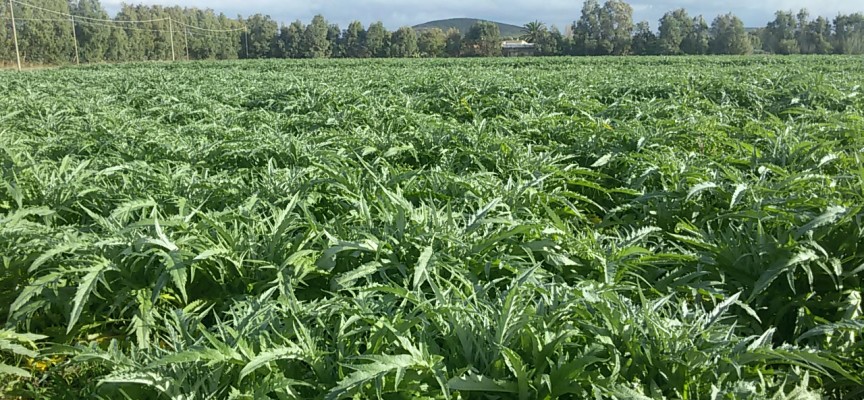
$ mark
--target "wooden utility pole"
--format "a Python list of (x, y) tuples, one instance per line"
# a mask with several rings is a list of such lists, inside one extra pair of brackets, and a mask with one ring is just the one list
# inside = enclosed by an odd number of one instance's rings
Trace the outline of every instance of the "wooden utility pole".
[(79, 51), (78, 46), (77, 33), (75, 27), (74, 15), (71, 15), (70, 17), (72, 25), (73, 43), (74, 43), (75, 55), (76, 65), (80, 65)]
[(12, 1), (13, 0), (9, 0), (10, 16), (11, 16), (13, 35), (14, 42), (17, 62), (17, 68), (19, 72), (22, 70), (21, 63), (17, 34), (15, 19), (14, 12), (14, 7)]
[(173, 25), (173, 21), (174, 20), (169, 17), (169, 25), (170, 37), (171, 45), (172, 61), (176, 61), (176, 58), (174, 44)]
[(248, 29), (248, 25), (246, 26), (244, 26), (244, 35), (245, 49), (246, 57), (248, 60), (249, 56), (248, 37), (249, 36)]

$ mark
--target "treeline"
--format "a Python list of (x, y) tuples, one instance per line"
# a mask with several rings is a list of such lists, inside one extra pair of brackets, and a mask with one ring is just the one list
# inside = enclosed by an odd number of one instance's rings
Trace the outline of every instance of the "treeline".
[[(190, 59), (235, 59), (241, 56), (240, 50), (245, 22), (239, 18), (231, 18), (213, 11), (190, 8), (135, 5), (124, 4), (115, 16), (110, 16), (98, 0), (30, 0), (24, 5), (13, 2), (20, 52), (24, 62), (32, 63), (61, 64), (74, 61), (76, 43), (81, 62), (164, 60), (172, 59), (172, 37), (176, 59), (186, 58), (187, 52)], [(0, 16), (0, 60), (15, 60), (10, 13), (8, 2), (4, 2)]]
[[(758, 29), (746, 29), (741, 19), (732, 14), (718, 15), (709, 22), (702, 15), (692, 16), (684, 9), (671, 10), (661, 18), (656, 32), (647, 21), (633, 22), (631, 6), (622, 0), (609, 0), (601, 5), (597, 0), (587, 0), (578, 19), (563, 32), (536, 20), (524, 25), (524, 35), (518, 38), (502, 38), (495, 23), (478, 22), (467, 33), (454, 30), (400, 28), (391, 32), (379, 21), (366, 27), (359, 21), (353, 22), (344, 30), (318, 14), (307, 24), (298, 20), (282, 26), (267, 15), (231, 18), (211, 10), (124, 4), (116, 16), (110, 17), (98, 0), (39, 0), (38, 8), (13, 2), (21, 53), (26, 62), (58, 64), (74, 60), (75, 44), (82, 62), (157, 60), (171, 60), (173, 51), (176, 59), (295, 58), (358, 58), (496, 56), (501, 54), (501, 40), (522, 39), (535, 44), (538, 55), (656, 55), (747, 54), (758, 52), (777, 54), (864, 54), (864, 14), (838, 15), (832, 20), (822, 17), (812, 18), (807, 11), (778, 11), (773, 21)], [(0, 14), (0, 60), (14, 60), (10, 12), (7, 5)]]

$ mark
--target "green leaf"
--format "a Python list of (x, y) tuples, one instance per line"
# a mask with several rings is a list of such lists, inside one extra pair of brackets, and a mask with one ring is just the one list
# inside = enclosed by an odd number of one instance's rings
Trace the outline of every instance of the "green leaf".
[(748, 299), (748, 303), (752, 302), (757, 296), (770, 286), (773, 281), (783, 273), (798, 264), (807, 262), (818, 259), (818, 255), (811, 250), (807, 249), (797, 254), (789, 260), (779, 260), (771, 267), (766, 270), (760, 277), (754, 285), (754, 287)]
[(265, 351), (257, 355), (245, 365), (243, 369), (241, 370), (239, 379), (242, 381), (246, 376), (252, 373), (256, 370), (272, 361), (288, 359), (303, 359), (303, 351), (297, 346), (292, 344), (291, 346), (285, 346)]
[(432, 256), (433, 250), (431, 246), (427, 246), (423, 251), (419, 257), (416, 265), (414, 271), (413, 287), (416, 291), (420, 286), (428, 277), (427, 267)]
[(604, 166), (609, 163), (609, 162), (612, 158), (613, 154), (609, 153), (601, 157), (593, 163), (590, 167), (593, 168), (598, 168)]
[(699, 184), (698, 184), (691, 188), (687, 195), (685, 200), (689, 200), (693, 197), (704, 191), (718, 187), (717, 183), (709, 182), (704, 182)]
[(524, 364), (520, 356), (511, 349), (504, 347), (501, 350), (505, 363), (512, 373), (516, 376), (519, 393), (519, 400), (529, 400), (529, 392), (528, 373)]
[(470, 374), (462, 377), (454, 377), (448, 381), (448, 386), (451, 390), (462, 391), (494, 392), (519, 394), (519, 388), (517, 383), (510, 381), (494, 380), (481, 375)]
[(738, 184), (731, 198), (729, 207), (730, 211), (742, 198), (744, 193), (748, 188), (746, 184)]
[(87, 273), (82, 279), (79, 284), (75, 295), (73, 299), (72, 308), (66, 333), (69, 334), (74, 327), (82, 312), (84, 306), (89, 296), (95, 288), (99, 280), (105, 272), (112, 269), (112, 265), (110, 261), (106, 259), (102, 259), (100, 263), (87, 269)]
[(0, 363), (0, 375), (12, 375), (17, 376), (23, 378), (30, 378), (32, 374), (20, 368), (2, 363)]
[(795, 232), (795, 236), (799, 238), (808, 232), (809, 232), (820, 227), (828, 225), (836, 221), (844, 215), (848, 211), (845, 207), (833, 206), (829, 208), (822, 214), (818, 216), (800, 228)]
[(373, 361), (372, 363), (362, 364), (353, 364), (347, 366), (355, 371), (344, 378), (332, 389), (327, 394), (326, 399), (334, 400), (345, 397), (353, 389), (367, 382), (378, 379), (398, 370), (403, 370), (414, 366), (418, 364), (417, 360), (413, 357), (409, 355), (380, 355), (376, 356), (369, 356), (357, 357), (357, 359)]

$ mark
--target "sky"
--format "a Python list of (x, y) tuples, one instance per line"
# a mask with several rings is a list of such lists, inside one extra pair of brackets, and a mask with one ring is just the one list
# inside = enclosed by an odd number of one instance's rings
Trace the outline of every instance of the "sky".
[[(247, 16), (257, 13), (268, 14), (279, 22), (289, 23), (297, 19), (307, 22), (316, 14), (322, 14), (331, 23), (337, 23), (344, 28), (353, 20), (360, 20), (366, 25), (379, 19), (390, 29), (418, 24), (432, 20), (460, 17), (476, 18), (520, 25), (535, 20), (558, 26), (562, 30), (580, 15), (582, 4), (581, 0), (511, 0), (506, 2), (485, 0), (286, 0), (102, 0), (102, 4), (113, 15), (119, 8), (121, 3), (175, 5), (212, 9), (232, 17), (239, 15)], [(634, 8), (634, 22), (647, 20), (656, 31), (659, 19), (665, 12), (678, 8), (685, 8), (693, 16), (702, 14), (709, 23), (717, 15), (731, 12), (740, 17), (748, 28), (763, 26), (772, 19), (775, 11), (807, 8), (813, 16), (822, 15), (831, 19), (839, 13), (864, 12), (864, 2), (857, 0), (660, 0), (651, 1), (630, 0), (629, 4)]]

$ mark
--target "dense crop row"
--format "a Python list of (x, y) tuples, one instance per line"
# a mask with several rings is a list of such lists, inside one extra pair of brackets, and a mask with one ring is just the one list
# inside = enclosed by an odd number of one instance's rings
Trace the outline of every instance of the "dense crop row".
[(396, 398), (780, 398), (821, 394), (839, 397), (862, 395), (862, 276), (864, 269), (864, 95), (864, 64), (853, 58), (657, 59), (261, 62), (124, 65), (0, 74), (0, 251), (1, 389), (14, 396), (68, 398), (340, 398), (349, 396)]

